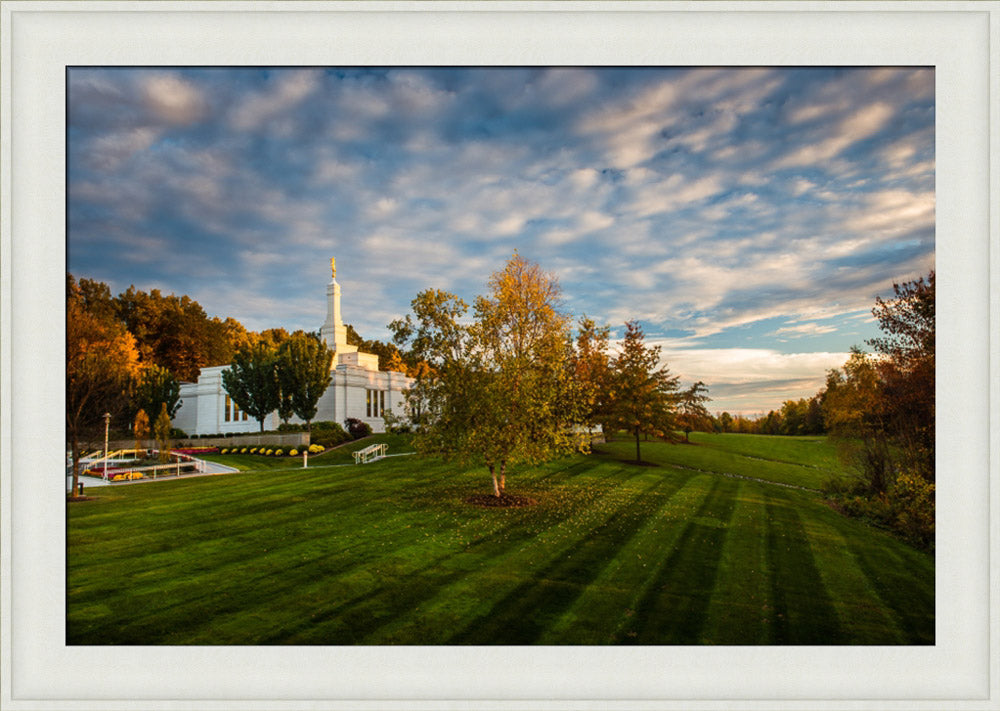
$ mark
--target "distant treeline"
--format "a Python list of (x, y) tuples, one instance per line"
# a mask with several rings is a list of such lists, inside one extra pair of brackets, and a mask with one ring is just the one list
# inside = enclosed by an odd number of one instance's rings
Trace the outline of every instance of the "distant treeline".
[(827, 433), (823, 412), (823, 404), (825, 389), (809, 399), (788, 400), (783, 403), (780, 409), (752, 417), (722, 412), (712, 416), (712, 424), (715, 432), (726, 433), (760, 434), (771, 435), (822, 435)]
[[(108, 284), (85, 278), (77, 279), (67, 274), (67, 296), (77, 300), (82, 309), (103, 323), (115, 323), (127, 330), (134, 338), (139, 362), (146, 364), (154, 364), (164, 368), (179, 381), (196, 382), (202, 367), (229, 365), (240, 349), (263, 341), (276, 348), (292, 336), (285, 328), (273, 328), (252, 332), (234, 318), (209, 317), (202, 306), (189, 296), (165, 295), (155, 288), (147, 292), (132, 287), (113, 297)], [(408, 371), (411, 365), (395, 345), (363, 339), (352, 326), (347, 325), (347, 341), (363, 350), (379, 356), (381, 369)]]

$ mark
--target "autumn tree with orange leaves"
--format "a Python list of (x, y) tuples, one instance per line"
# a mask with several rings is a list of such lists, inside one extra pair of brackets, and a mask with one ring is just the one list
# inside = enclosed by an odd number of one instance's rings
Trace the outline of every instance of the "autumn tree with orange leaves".
[(77, 490), (82, 447), (94, 447), (103, 440), (106, 413), (115, 419), (128, 411), (130, 390), (139, 372), (139, 354), (133, 337), (119, 322), (88, 310), (75, 284), (70, 280), (67, 299), (66, 342), (66, 431), (72, 459), (73, 492)]

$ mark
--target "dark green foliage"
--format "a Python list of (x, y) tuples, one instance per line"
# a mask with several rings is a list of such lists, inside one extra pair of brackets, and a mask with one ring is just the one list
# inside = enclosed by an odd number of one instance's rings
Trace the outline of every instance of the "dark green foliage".
[[(280, 387), (282, 402), (286, 399), (291, 413), (306, 421), (307, 429), (316, 413), (318, 401), (331, 382), (331, 368), (333, 352), (314, 335), (301, 332), (297, 332), (280, 346), (277, 356), (277, 375)], [(282, 415), (283, 420), (289, 419)]]
[(134, 413), (141, 409), (148, 413), (160, 413), (161, 403), (166, 405), (168, 416), (172, 419), (183, 402), (180, 399), (180, 386), (178, 381), (167, 369), (151, 363), (144, 368), (137, 383), (133, 397)]
[(325, 447), (332, 447), (348, 441), (352, 439), (351, 435), (338, 423), (328, 421), (312, 422), (311, 429), (310, 443), (315, 444), (319, 444)]
[(222, 371), (223, 386), (241, 410), (258, 420), (261, 432), (264, 432), (264, 418), (278, 407), (280, 391), (277, 376), (277, 355), (274, 348), (262, 341), (250, 347), (237, 352), (230, 367)]

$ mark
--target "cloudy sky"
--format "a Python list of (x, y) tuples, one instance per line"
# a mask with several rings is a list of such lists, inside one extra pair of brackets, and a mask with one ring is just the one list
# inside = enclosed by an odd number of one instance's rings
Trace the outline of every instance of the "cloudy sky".
[(444, 288), (470, 301), (515, 250), (559, 277), (568, 311), (610, 324), (619, 335), (625, 320), (637, 318), (684, 385), (700, 379), (709, 385), (713, 411), (757, 413), (818, 391), (826, 370), (844, 363), (848, 349), (876, 333), (870, 312), (875, 294), (889, 295), (892, 283), (926, 274), (934, 267), (934, 70), (917, 68), (553, 69), (72, 69), (68, 74), (68, 268), (73, 275), (105, 281), (116, 295), (130, 286), (192, 296), (212, 315), (235, 317), (249, 328), (318, 329), (324, 319), (330, 256), (336, 256), (345, 318), (366, 338), (388, 339), (386, 324), (405, 313), (416, 292), (429, 287)]

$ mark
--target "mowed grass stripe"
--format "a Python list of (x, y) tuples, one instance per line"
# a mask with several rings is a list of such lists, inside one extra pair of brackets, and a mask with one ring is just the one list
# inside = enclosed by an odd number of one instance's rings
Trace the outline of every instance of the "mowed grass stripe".
[(488, 473), (444, 462), (402, 457), (367, 466), (284, 469), (93, 490), (101, 499), (69, 506), (67, 641), (72, 644), (375, 644), (518, 643), (571, 644), (934, 643), (934, 558), (832, 510), (814, 493), (672, 467), (675, 452), (708, 452), (710, 447), (648, 443), (642, 453), (660, 466), (635, 467), (610, 448), (605, 455), (580, 456), (508, 475), (508, 490), (537, 498), (538, 505), (519, 509), (479, 509), (464, 502), (467, 495), (489, 491)]
[(853, 645), (885, 644), (888, 636), (890, 643), (904, 644), (908, 641), (894, 612), (880, 598), (872, 582), (862, 569), (849, 547), (846, 537), (825, 518), (816, 517), (804, 522), (804, 527), (825, 588), (830, 592), (830, 597), (841, 626)]
[(491, 644), (495, 643), (528, 644), (536, 642), (544, 633), (577, 599), (584, 590), (594, 585), (604, 569), (639, 532), (657, 507), (656, 502), (662, 497), (669, 497), (680, 488), (682, 481), (660, 478), (644, 488), (627, 503), (620, 506), (605, 520), (589, 529), (577, 528), (583, 535), (569, 548), (553, 559), (533, 577), (522, 582), (463, 632), (451, 640), (456, 643)]
[[(783, 484), (818, 489), (830, 475), (814, 468), (795, 463), (752, 458), (716, 447), (697, 444), (668, 444), (651, 442), (646, 444), (643, 459), (665, 466), (674, 465), (700, 471), (752, 478)], [(602, 451), (624, 460), (634, 458), (634, 445), (620, 439), (602, 446)]]
[(740, 482), (735, 494), (736, 505), (730, 519), (730, 533), (725, 539), (719, 564), (720, 571), (709, 602), (706, 623), (702, 630), (699, 641), (710, 644), (741, 645), (769, 643), (773, 641), (774, 629), (770, 622), (770, 611), (773, 607), (771, 582), (768, 567), (766, 506), (771, 488), (752, 482)]
[[(517, 510), (524, 523), (497, 533), (494, 539), (480, 542), (479, 546), (469, 549), (481, 555), (475, 569), (418, 607), (413, 614), (388, 626), (379, 636), (387, 641), (417, 643), (427, 637), (427, 630), (442, 630), (441, 642), (453, 642), (464, 633), (462, 628), (477, 628), (476, 620), (487, 617), (492, 609), (515, 588), (526, 580), (537, 580), (544, 569), (579, 543), (580, 536), (605, 522), (623, 502), (639, 496), (630, 485), (631, 479), (618, 476), (601, 486), (591, 486), (586, 491), (586, 505), (571, 505), (553, 509), (540, 520), (534, 516), (531, 509)], [(487, 511), (484, 515), (493, 516), (500, 512)], [(468, 634), (480, 634), (473, 629)]]
[(609, 644), (621, 637), (634, 614), (634, 600), (641, 597), (685, 529), (678, 522), (685, 520), (697, 509), (708, 493), (708, 477), (674, 470), (664, 474), (680, 486), (673, 491), (651, 510), (636, 535), (606, 562), (599, 574), (537, 641), (543, 644)]
[(635, 603), (636, 612), (624, 629), (624, 634), (618, 641), (630, 644), (673, 644), (688, 640), (696, 640), (705, 621), (710, 596), (713, 589), (724, 537), (734, 506), (733, 494), (740, 482), (715, 477), (710, 483), (708, 492), (695, 514), (682, 524), (683, 529), (670, 553), (659, 567), (650, 586)]
[[(277, 625), (285, 642), (301, 644), (400, 643), (423, 643), (428, 641), (426, 632), (415, 631), (412, 635), (386, 634), (379, 630), (384, 625), (411, 618), (428, 591), (447, 590), (451, 584), (468, 575), (470, 568), (494, 568), (498, 559), (525, 541), (533, 539), (537, 533), (529, 511), (479, 511), (466, 506), (463, 514), (487, 517), (493, 525), (488, 533), (466, 543), (453, 529), (423, 532), (425, 543), (394, 550), (383, 556), (374, 557), (358, 565), (345, 580), (337, 580), (332, 590), (328, 589), (313, 600), (308, 617), (301, 615), (284, 627)], [(443, 554), (433, 558), (427, 558), (436, 545)], [(553, 513), (560, 517), (567, 517), (571, 511), (559, 509)], [(388, 530), (400, 529), (398, 525), (389, 522), (381, 528)], [(276, 638), (264, 637), (262, 643), (282, 641)], [(358, 533), (365, 535), (369, 533), (367, 529)], [(377, 634), (377, 640), (368, 639)]]
[(796, 464), (822, 470), (831, 474), (840, 474), (843, 468), (835, 445), (823, 436), (764, 436), (733, 433), (707, 433), (695, 432), (690, 435), (691, 441), (699, 445), (721, 450), (754, 459), (759, 459)]
[(771, 596), (773, 603), (769, 620), (773, 627), (773, 641), (782, 644), (839, 644), (845, 642), (831, 600), (819, 574), (793, 496), (773, 494), (766, 504), (767, 519), (768, 567), (771, 578)]

